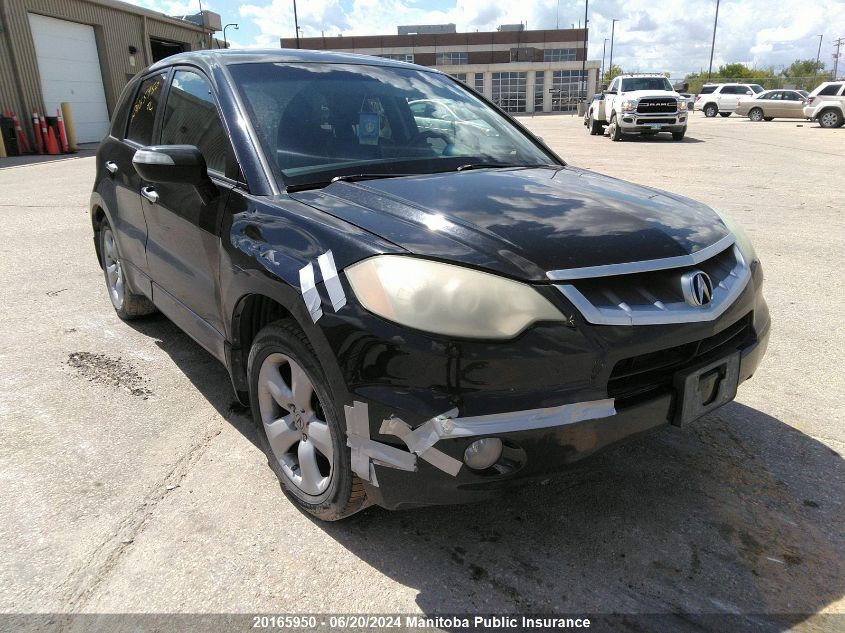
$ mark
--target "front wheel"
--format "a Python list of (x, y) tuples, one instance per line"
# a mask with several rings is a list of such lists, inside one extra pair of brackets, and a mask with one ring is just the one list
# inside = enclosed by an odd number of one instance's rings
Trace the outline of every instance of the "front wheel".
[(126, 320), (130, 320), (151, 314), (157, 310), (147, 297), (132, 292), (127, 279), (123, 262), (114, 233), (108, 221), (104, 218), (100, 224), (99, 231), (101, 264), (104, 274), (107, 288), (113, 307), (119, 318)]
[(616, 115), (614, 114), (611, 119), (608, 129), (608, 134), (611, 141), (617, 142), (622, 139), (622, 133), (620, 128), (618, 124)]
[(685, 127), (682, 131), (672, 132), (672, 137), (674, 141), (682, 141), (684, 138), (686, 130), (686, 128)]
[(764, 114), (762, 109), (758, 108), (753, 108), (749, 113), (749, 119), (754, 122), (759, 122), (764, 120)]
[(822, 112), (818, 117), (818, 120), (821, 127), (826, 128), (836, 128), (843, 125), (843, 117), (838, 111), (831, 109)]
[(288, 497), (308, 513), (322, 520), (333, 521), (347, 517), (365, 507), (366, 497), (362, 481), (352, 473), (344, 426), (336, 409), (325, 377), (311, 344), (294, 322), (283, 320), (267, 326), (260, 331), (252, 344), (248, 361), (251, 409), (267, 459)]

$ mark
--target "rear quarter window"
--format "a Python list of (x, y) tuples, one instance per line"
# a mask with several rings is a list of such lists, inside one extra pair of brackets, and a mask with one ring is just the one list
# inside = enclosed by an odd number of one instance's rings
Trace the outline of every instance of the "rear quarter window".
[(818, 94), (818, 96), (833, 96), (838, 94), (845, 84), (832, 84), (823, 88)]
[(167, 74), (163, 72), (147, 78), (142, 82), (129, 111), (129, 119), (126, 138), (142, 145), (150, 145), (152, 141), (155, 121), (162, 97), (166, 80)]
[(716, 86), (706, 86), (702, 87), (700, 95), (701, 94), (710, 94), (715, 92), (716, 88)]

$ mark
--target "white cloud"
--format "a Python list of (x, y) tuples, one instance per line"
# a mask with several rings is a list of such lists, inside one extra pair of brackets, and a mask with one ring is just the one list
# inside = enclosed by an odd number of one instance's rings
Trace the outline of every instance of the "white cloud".
[[(558, 0), (535, 0), (531, 2), (515, 2), (507, 0), (298, 0), (298, 22), (305, 36), (338, 35), (395, 34), (398, 24), (455, 23), (460, 31), (493, 30), (500, 24), (526, 22), (530, 29), (566, 27), (584, 20), (584, 0), (559, 0), (560, 11), (557, 17)], [(614, 48), (614, 62), (631, 71), (670, 71), (674, 77), (708, 67), (716, 0), (591, 0), (590, 5), (590, 59), (601, 59), (603, 39), (610, 36), (611, 19), (617, 18)], [(721, 0), (714, 66), (735, 61), (758, 66), (784, 66), (799, 58), (815, 58), (819, 34), (825, 35), (821, 59), (831, 66), (831, 45), (834, 39), (845, 35), (845, 0), (815, 0), (803, 3), (792, 0)], [(203, 0), (203, 7), (226, 13), (242, 23), (237, 44), (252, 47), (279, 47), (279, 37), (292, 37), (294, 33), (292, 0), (251, 0), (241, 5), (235, 0)], [(198, 10), (197, 0), (129, 0), (174, 15)]]

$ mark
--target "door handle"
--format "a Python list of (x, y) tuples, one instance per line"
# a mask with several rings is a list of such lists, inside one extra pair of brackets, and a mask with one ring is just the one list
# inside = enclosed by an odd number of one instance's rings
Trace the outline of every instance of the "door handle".
[(156, 204), (159, 198), (159, 195), (152, 186), (142, 187), (141, 192), (142, 196), (143, 196), (153, 204)]
[(106, 170), (111, 174), (114, 175), (118, 170), (119, 169), (117, 164), (113, 161), (106, 161), (104, 165)]

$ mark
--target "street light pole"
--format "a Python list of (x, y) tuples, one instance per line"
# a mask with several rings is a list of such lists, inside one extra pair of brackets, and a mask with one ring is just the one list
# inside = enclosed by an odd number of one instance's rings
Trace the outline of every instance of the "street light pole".
[(239, 24), (235, 23), (230, 23), (225, 25), (223, 29), (224, 47), (228, 49), (228, 44), (226, 34), (226, 29), (231, 26), (234, 26), (235, 30), (239, 30)]
[(581, 76), (583, 85), (581, 98), (586, 102), (587, 90), (586, 61), (587, 57), (588, 41), (588, 10), (589, 0), (585, 0), (584, 38), (584, 45)]
[(299, 49), (300, 47), (300, 42), (299, 31), (297, 11), (296, 0), (293, 0), (293, 5), (295, 25), (296, 37), (296, 48)]
[(711, 45), (711, 51), (709, 67), (708, 74), (708, 81), (711, 79), (712, 73), (713, 56), (714, 56), (715, 41), (718, 18), (720, 0), (717, 0), (716, 5), (716, 12), (715, 16), (713, 33)]
[(616, 19), (613, 19), (612, 22), (611, 48), (610, 49), (610, 57), (608, 69), (608, 72), (612, 72), (613, 66), (613, 53), (614, 45), (615, 27), (615, 23), (620, 20)]
[(604, 82), (605, 54), (606, 56), (606, 45), (610, 38), (604, 38), (602, 59), (600, 83)]

